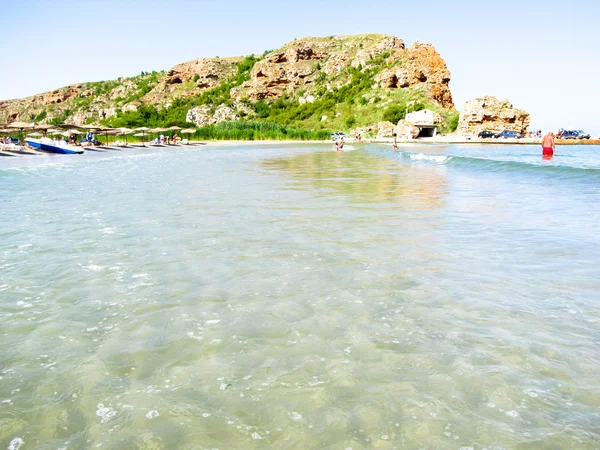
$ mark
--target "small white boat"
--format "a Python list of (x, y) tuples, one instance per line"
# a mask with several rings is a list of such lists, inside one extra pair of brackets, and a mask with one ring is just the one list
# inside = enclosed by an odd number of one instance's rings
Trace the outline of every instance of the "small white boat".
[(32, 147), (40, 150), (54, 153), (67, 154), (80, 154), (84, 153), (83, 149), (69, 144), (61, 140), (59, 141), (53, 141), (52, 139), (46, 138), (36, 139), (28, 138), (24, 141)]

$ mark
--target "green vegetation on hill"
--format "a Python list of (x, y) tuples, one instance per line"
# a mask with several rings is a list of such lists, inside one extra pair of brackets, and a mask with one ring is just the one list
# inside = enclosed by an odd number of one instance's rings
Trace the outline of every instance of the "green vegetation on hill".
[(169, 107), (159, 109), (152, 105), (141, 105), (137, 111), (117, 111), (116, 115), (102, 121), (103, 125), (114, 127), (124, 127), (133, 128), (143, 126), (152, 127), (166, 127), (174, 125), (181, 126), (191, 126), (185, 121), (188, 110), (196, 106), (209, 105), (233, 105), (230, 93), (231, 89), (239, 86), (250, 78), (250, 72), (258, 59), (253, 56), (248, 56), (242, 61), (237, 64), (237, 72), (218, 86), (207, 90), (198, 96), (192, 97), (181, 97), (174, 99)]
[(273, 123), (252, 121), (236, 121), (232, 122), (222, 122), (217, 125), (199, 128), (195, 134), (191, 135), (191, 139), (200, 140), (327, 140), (330, 136), (329, 132), (323, 130), (315, 131), (293, 128)]
[[(430, 64), (425, 55), (423, 64), (428, 75), (422, 83), (412, 82), (407, 88), (381, 88), (375, 78), (389, 68), (388, 75), (399, 69), (409, 70), (414, 81), (415, 59), (405, 57), (393, 37), (372, 34), (340, 37), (304, 38), (262, 55), (215, 61), (190, 61), (174, 67), (170, 72), (143, 72), (139, 75), (115, 80), (86, 83), (50, 93), (50, 104), (32, 102), (19, 105), (31, 120), (60, 124), (66, 122), (100, 123), (105, 126), (135, 128), (143, 126), (152, 128), (173, 126), (190, 127), (186, 117), (190, 108), (203, 107), (196, 117), (213, 116), (221, 106), (229, 106), (244, 123), (237, 128), (230, 125), (207, 127), (205, 132), (216, 138), (233, 133), (257, 139), (269, 133), (278, 133), (286, 138), (301, 130), (312, 130), (316, 132), (349, 131), (359, 127), (370, 127), (382, 121), (396, 123), (409, 112), (430, 108), (443, 120), (438, 129), (443, 133), (453, 132), (457, 128), (458, 112), (444, 108), (432, 98), (432, 83), (441, 83), (440, 74), (428, 81)], [(197, 83), (205, 77), (220, 81), (216, 87), (202, 90)], [(252, 68), (261, 60), (256, 80), (250, 83)], [(315, 50), (307, 56), (301, 52), (308, 48)], [(220, 117), (231, 112), (220, 109)], [(263, 97), (268, 100), (251, 101)], [(353, 68), (359, 61), (363, 64)]]

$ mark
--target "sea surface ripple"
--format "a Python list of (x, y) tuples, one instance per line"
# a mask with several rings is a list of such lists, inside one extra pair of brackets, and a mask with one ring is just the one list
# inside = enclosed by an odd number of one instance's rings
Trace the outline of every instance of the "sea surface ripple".
[(600, 148), (592, 146), (561, 147), (552, 161), (542, 160), (538, 147), (405, 145), (397, 153), (382, 145), (349, 145), (343, 154), (320, 144), (283, 144), (118, 151), (74, 156), (0, 159), (0, 448), (18, 449), (149, 448), (222, 449), (563, 448), (598, 449), (600, 442)]

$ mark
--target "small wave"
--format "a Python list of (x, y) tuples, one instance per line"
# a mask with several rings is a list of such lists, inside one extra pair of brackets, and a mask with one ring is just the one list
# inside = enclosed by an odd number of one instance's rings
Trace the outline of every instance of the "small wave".
[(453, 155), (438, 155), (432, 154), (401, 151), (400, 158), (421, 163), (440, 165), (448, 165), (466, 168), (500, 172), (539, 172), (551, 174), (555, 177), (568, 178), (577, 178), (588, 177), (600, 178), (600, 168), (571, 166), (562, 164), (547, 164), (542, 161), (536, 162), (493, 159), (480, 157)]
[(433, 155), (420, 153), (414, 154), (416, 153), (407, 153), (408, 157), (412, 160), (420, 161), (422, 160), (426, 161), (430, 161), (441, 164), (444, 164), (452, 159), (452, 156), (437, 155)]

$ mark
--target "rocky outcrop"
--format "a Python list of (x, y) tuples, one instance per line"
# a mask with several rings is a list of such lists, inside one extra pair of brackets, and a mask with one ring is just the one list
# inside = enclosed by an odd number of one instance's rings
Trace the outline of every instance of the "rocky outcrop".
[(176, 65), (165, 73), (156, 86), (147, 94), (141, 100), (146, 103), (160, 103), (174, 97), (199, 94), (203, 91), (220, 85), (226, 79), (235, 73), (237, 69), (237, 64), (242, 58), (201, 58)]
[[(138, 76), (109, 81), (77, 84), (23, 99), (0, 102), (0, 122), (20, 120), (42, 122), (57, 118), (67, 122), (79, 124), (137, 110), (144, 105), (152, 105), (158, 110), (171, 107), (178, 98), (195, 97), (226, 82), (234, 87), (223, 91), (238, 105), (263, 100), (269, 103), (286, 95), (304, 105), (316, 102), (328, 91), (350, 85), (358, 70), (367, 76), (361, 79), (361, 96), (373, 105), (377, 99), (390, 99), (377, 105), (382, 107), (400, 97), (417, 98), (430, 104), (434, 102), (444, 109), (454, 108), (449, 86), (450, 73), (444, 61), (432, 45), (417, 42), (407, 47), (398, 37), (376, 34), (349, 36), (311, 37), (295, 40), (274, 51), (266, 52), (253, 66), (241, 58), (201, 58), (179, 64), (164, 72), (142, 73)], [(214, 123), (216, 110), (221, 111), (223, 117), (243, 117), (244, 112), (232, 105), (229, 112), (220, 108), (222, 103), (231, 103), (228, 97), (225, 101), (221, 92), (214, 103), (190, 113), (189, 118), (193, 123)], [(392, 90), (409, 89), (408, 96), (393, 95)], [(330, 108), (327, 115), (333, 119), (334, 109)]]
[(378, 122), (377, 127), (378, 129), (377, 138), (387, 138), (392, 137), (395, 131), (395, 127), (393, 123), (388, 121)]
[(397, 56), (398, 60), (397, 66), (382, 71), (374, 78), (379, 88), (392, 89), (414, 87), (426, 87), (432, 99), (445, 108), (453, 108), (452, 96), (449, 87), (450, 73), (444, 61), (432, 45), (416, 42)]
[(420, 132), (420, 129), (408, 120), (402, 118), (398, 123), (395, 129), (396, 134), (400, 138), (410, 139), (414, 139), (418, 137)]
[(524, 133), (528, 128), (530, 121), (530, 114), (514, 107), (508, 100), (499, 100), (491, 95), (466, 102), (461, 112), (457, 132), (466, 135), (475, 135), (482, 131), (486, 130), (496, 132), (507, 130), (515, 131), (519, 133)]
[(186, 121), (194, 124), (200, 127), (215, 125), (221, 122), (228, 121), (236, 121), (243, 117), (250, 117), (255, 114), (253, 110), (244, 104), (236, 103), (232, 107), (224, 105), (222, 105), (213, 110), (211, 106), (206, 105), (190, 109), (187, 113), (186, 117)]
[[(417, 42), (406, 49), (403, 41), (395, 37), (379, 35), (362, 35), (353, 37), (307, 38), (293, 42), (282, 48), (269, 54), (261, 61), (256, 64), (251, 75), (251, 80), (232, 92), (233, 97), (239, 100), (245, 96), (252, 101), (267, 100), (273, 99), (302, 90), (310, 89), (326, 81), (336, 86), (343, 86), (348, 81), (344, 71), (347, 67), (362, 68), (381, 68), (374, 78), (376, 88), (386, 89), (421, 88), (436, 102), (444, 108), (453, 108), (453, 102), (449, 87), (450, 73), (444, 61), (432, 45)], [(334, 81), (341, 76), (340, 83)]]

